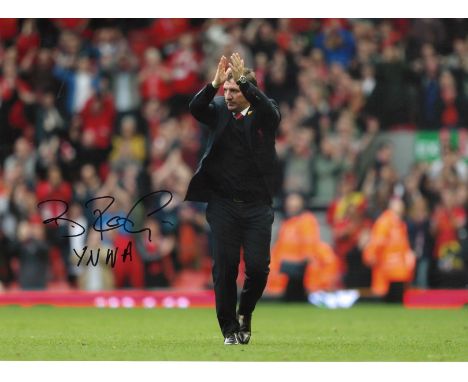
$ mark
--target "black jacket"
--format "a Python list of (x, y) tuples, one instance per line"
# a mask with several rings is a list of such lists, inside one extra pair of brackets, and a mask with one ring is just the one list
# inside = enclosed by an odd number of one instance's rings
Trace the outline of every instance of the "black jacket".
[[(275, 148), (275, 139), (281, 117), (278, 106), (274, 100), (270, 99), (255, 86), (248, 82), (239, 86), (241, 91), (250, 104), (249, 110), (245, 118), (244, 124), (248, 144), (259, 172), (263, 178), (258, 180), (264, 182), (272, 198), (275, 194), (279, 185), (279, 164)], [(232, 115), (226, 105), (223, 97), (214, 97), (217, 91), (212, 85), (208, 84), (191, 100), (189, 107), (192, 114), (198, 121), (208, 126), (210, 130), (206, 148), (198, 167), (189, 185), (185, 199), (191, 201), (208, 202), (212, 191), (206, 175), (206, 163), (211, 160), (210, 154), (218, 142)]]

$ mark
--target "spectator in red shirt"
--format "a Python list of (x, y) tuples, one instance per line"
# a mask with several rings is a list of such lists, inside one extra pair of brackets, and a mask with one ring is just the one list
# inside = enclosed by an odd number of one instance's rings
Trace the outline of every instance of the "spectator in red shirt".
[[(70, 184), (63, 179), (61, 170), (56, 164), (49, 167), (46, 180), (38, 182), (36, 189), (36, 195), (38, 203), (49, 200), (59, 200), (41, 204), (40, 209), (41, 217), (43, 221), (50, 218), (61, 216), (71, 201), (72, 197), (72, 189)], [(64, 224), (57, 224), (50, 223), (46, 225), (46, 238), (52, 248), (50, 255), (52, 265), (54, 269), (61, 269), (53, 276), (59, 280), (67, 276), (68, 281), (72, 282), (70, 263), (70, 253), (68, 233), (68, 226)], [(57, 262), (61, 264), (56, 267), (53, 265)], [(66, 218), (66, 213), (62, 217)]]
[(88, 161), (92, 161), (96, 164), (101, 164), (107, 157), (111, 142), (115, 113), (114, 104), (111, 96), (96, 92), (86, 103), (81, 113), (82, 125), (81, 148)]
[[(432, 287), (450, 287), (457, 278), (457, 274), (463, 273), (464, 267), (463, 260), (461, 256), (461, 246), (458, 234), (459, 229), (465, 226), (466, 214), (464, 207), (458, 204), (453, 189), (446, 188), (441, 191), (441, 202), (434, 212), (432, 218), (432, 230), (435, 238), (434, 261), (430, 278), (430, 283)], [(464, 277), (462, 277), (462, 283), (464, 283)]]
[(163, 62), (159, 51), (154, 48), (148, 48), (145, 52), (145, 59), (143, 67), (139, 74), (140, 92), (144, 100), (152, 99), (156, 99), (160, 101), (165, 101), (172, 95), (171, 82), (171, 75), (169, 70)]
[(172, 71), (173, 85), (174, 92), (180, 94), (189, 95), (194, 93), (198, 89), (199, 85), (198, 75), (200, 62), (200, 57), (194, 46), (194, 39), (192, 35), (187, 33), (181, 36), (178, 41), (178, 48), (169, 56), (168, 63)]
[(151, 241), (149, 241), (147, 234), (139, 234), (135, 242), (135, 250), (137, 257), (143, 261), (144, 271), (144, 284), (146, 288), (165, 287), (170, 286), (175, 276), (175, 271), (173, 262), (171, 256), (176, 244), (174, 235), (168, 235), (164, 236), (161, 232), (160, 225), (157, 220), (151, 217), (145, 219), (144, 226), (151, 230)]
[(29, 60), (35, 56), (36, 52), (40, 45), (40, 38), (39, 34), (36, 29), (36, 21), (33, 19), (24, 20), (20, 33), (16, 39), (16, 43), (15, 43), (18, 53), (18, 59), (21, 64), (24, 59)]
[(370, 282), (370, 270), (364, 266), (362, 259), (362, 252), (368, 235), (373, 222), (365, 216), (367, 203), (363, 194), (355, 190), (356, 180), (353, 175), (349, 174), (344, 177), (340, 186), (339, 195), (331, 204), (327, 213), (327, 219), (333, 231), (334, 243), (334, 248), (337, 255), (340, 260), (342, 271), (344, 275), (344, 284), (348, 287), (360, 287), (369, 286)]
[(24, 113), (24, 105), (30, 105), (34, 100), (34, 96), (26, 82), (19, 78), (17, 68), (13, 58), (3, 60), (2, 73), (0, 77), (0, 134), (2, 141), (0, 147), (0, 162), (10, 153), (13, 142), (22, 132), (26, 132), (32, 133), (32, 125), (26, 117)]
[(153, 43), (156, 47), (161, 48), (167, 44), (176, 41), (179, 36), (189, 30), (189, 24), (188, 19), (180, 18), (161, 18), (154, 21), (148, 32), (151, 36), (153, 40)]
[(440, 126), (445, 127), (458, 127), (465, 126), (465, 116), (464, 114), (467, 106), (465, 101), (458, 94), (455, 79), (449, 70), (441, 73), (439, 78), (440, 98), (440, 104), (439, 108), (440, 112)]
[(85, 18), (56, 18), (51, 20), (59, 30), (63, 30), (70, 31), (74, 32), (78, 34), (84, 34), (88, 25), (90, 20)]
[(291, 20), (289, 19), (278, 19), (278, 31), (276, 34), (276, 42), (279, 48), (283, 50), (288, 50), (290, 46), (291, 42), (294, 37), (294, 35), (291, 31)]
[(18, 28), (18, 19), (14, 18), (5, 18), (0, 20), (0, 40), (7, 41), (12, 40), (15, 36), (17, 32)]
[[(60, 200), (66, 203), (70, 203), (72, 196), (72, 189), (69, 183), (63, 179), (61, 170), (57, 165), (53, 165), (49, 167), (46, 180), (39, 181), (36, 188), (36, 194), (38, 201), (51, 200), (51, 199)], [(61, 215), (64, 210), (64, 204), (60, 202), (49, 202), (41, 208), (41, 215), (44, 220)]]

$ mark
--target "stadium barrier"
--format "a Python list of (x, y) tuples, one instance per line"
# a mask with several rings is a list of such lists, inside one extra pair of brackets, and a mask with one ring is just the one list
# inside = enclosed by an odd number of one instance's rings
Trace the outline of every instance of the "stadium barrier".
[(439, 309), (454, 308), (461, 308), (465, 305), (468, 305), (468, 289), (438, 290), (432, 290), (412, 289), (405, 292), (403, 300), (404, 306), (408, 308), (429, 308), (434, 309), (441, 308)]
[(74, 291), (13, 291), (5, 292), (0, 294), (0, 306), (13, 305), (17, 305), (27, 307), (31, 306), (44, 305), (63, 307), (88, 307), (111, 308), (132, 308), (136, 307), (147, 308), (177, 308), (200, 307), (214, 307), (214, 295), (213, 291), (207, 290), (198, 291), (182, 290), (126, 290), (104, 291)]

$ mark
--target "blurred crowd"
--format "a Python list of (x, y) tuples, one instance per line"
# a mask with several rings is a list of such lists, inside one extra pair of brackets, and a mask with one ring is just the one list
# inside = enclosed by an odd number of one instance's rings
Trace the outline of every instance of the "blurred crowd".
[[(260, 89), (279, 102), (282, 118), (276, 146), (282, 166), (282, 189), (273, 202), (277, 211), (272, 249), (272, 277), (266, 292), (283, 293), (295, 277), (308, 290), (372, 287), (376, 293), (386, 293), (389, 288), (378, 281), (389, 263), (397, 263), (387, 281), (410, 283), (419, 287), (466, 287), (468, 276), (467, 167), (461, 151), (448, 140), (441, 140), (441, 158), (431, 163), (414, 163), (408, 174), (399, 174), (394, 165), (395, 149), (382, 133), (403, 130), (450, 130), (468, 126), (468, 21), (464, 19), (6, 19), (0, 19), (0, 282), (3, 288), (41, 289), (49, 287), (93, 289), (175, 287), (210, 287), (209, 231), (204, 216), (204, 206), (182, 201), (205, 144), (206, 132), (189, 114), (188, 101), (204, 84), (212, 80), (220, 55), (239, 52), (247, 65), (255, 70)], [(316, 211), (326, 212), (326, 226), (332, 233), (332, 243), (322, 241)], [(136, 235), (115, 222), (131, 211), (133, 227), (149, 228)], [(92, 249), (95, 257), (87, 266), (84, 259), (78, 267), (79, 255), (86, 253), (86, 263)], [(99, 221), (115, 228), (103, 233), (95, 229)], [(118, 253), (115, 267), (109, 266), (109, 253)], [(130, 245), (131, 261), (119, 255)], [(391, 237), (399, 248), (383, 249)], [(393, 251), (402, 252), (400, 261), (391, 257)]]

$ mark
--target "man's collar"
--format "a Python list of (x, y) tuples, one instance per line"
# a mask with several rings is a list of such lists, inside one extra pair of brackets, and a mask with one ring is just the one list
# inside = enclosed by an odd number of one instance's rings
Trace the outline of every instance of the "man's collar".
[[(247, 108), (243, 109), (240, 113), (245, 117), (250, 107), (250, 104)], [(234, 115), (238, 113), (233, 113), (235, 112), (231, 113)]]

